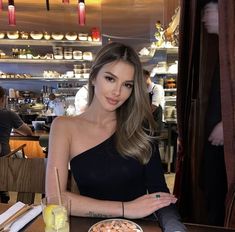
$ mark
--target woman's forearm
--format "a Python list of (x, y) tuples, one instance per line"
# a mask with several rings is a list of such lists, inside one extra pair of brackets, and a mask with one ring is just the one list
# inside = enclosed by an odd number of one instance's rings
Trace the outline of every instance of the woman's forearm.
[(111, 201), (99, 200), (87, 197), (77, 194), (69, 192), (62, 193), (67, 196), (71, 201), (71, 215), (77, 216), (88, 217), (100, 217), (104, 218), (117, 217), (122, 217), (123, 212), (122, 207), (122, 202), (116, 201)]

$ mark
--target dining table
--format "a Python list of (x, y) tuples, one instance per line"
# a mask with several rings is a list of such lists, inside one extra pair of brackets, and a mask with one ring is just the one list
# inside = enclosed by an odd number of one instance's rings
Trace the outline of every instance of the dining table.
[[(104, 218), (92, 218), (84, 217), (70, 216), (70, 232), (88, 232), (89, 228), (96, 223), (102, 220), (104, 220)], [(188, 232), (235, 232), (235, 229), (229, 228), (219, 227), (199, 224), (195, 224), (185, 223)], [(142, 219), (139, 219), (135, 220), (130, 220), (138, 224), (143, 230), (143, 232), (162, 232), (161, 228), (156, 220)], [(28, 232), (44, 232), (44, 224), (42, 216), (42, 214), (41, 214), (33, 220), (24, 227), (21, 231)], [(9, 208), (12, 204), (6, 204), (0, 203), (0, 213), (2, 213)]]

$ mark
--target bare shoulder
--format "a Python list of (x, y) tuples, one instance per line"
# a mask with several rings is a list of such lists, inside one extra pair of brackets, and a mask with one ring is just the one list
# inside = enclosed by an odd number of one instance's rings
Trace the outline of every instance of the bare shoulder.
[(52, 124), (51, 127), (51, 131), (61, 132), (67, 134), (71, 131), (71, 132), (75, 130), (79, 124), (79, 122), (81, 119), (77, 116), (72, 117), (68, 116), (59, 116), (54, 119)]

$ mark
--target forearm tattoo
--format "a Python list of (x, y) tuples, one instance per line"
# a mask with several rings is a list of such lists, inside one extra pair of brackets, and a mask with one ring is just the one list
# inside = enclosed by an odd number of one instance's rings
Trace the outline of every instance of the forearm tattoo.
[(97, 213), (89, 211), (86, 216), (91, 217), (104, 218), (108, 218), (113, 217), (113, 215), (109, 215), (100, 213)]

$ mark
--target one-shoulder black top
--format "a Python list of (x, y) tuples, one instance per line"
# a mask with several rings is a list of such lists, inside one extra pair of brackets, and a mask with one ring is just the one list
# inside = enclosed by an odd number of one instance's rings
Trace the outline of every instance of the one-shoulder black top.
[(82, 195), (102, 200), (125, 201), (129, 201), (148, 193), (161, 191), (162, 192), (169, 192), (169, 191), (165, 182), (164, 176), (157, 144), (155, 144), (151, 158), (147, 165), (143, 165), (137, 160), (133, 158), (120, 156), (115, 147), (115, 135), (112, 135), (111, 137), (94, 147), (74, 157), (70, 162), (71, 170), (79, 189), (81, 195)]
[[(120, 156), (115, 147), (115, 134), (109, 138), (96, 146), (74, 157), (70, 162), (71, 170), (79, 189), (81, 195), (87, 196), (95, 199), (117, 201), (130, 201), (147, 193), (160, 192), (169, 192), (165, 181), (163, 169), (162, 167), (159, 153), (157, 143), (153, 145), (153, 152), (150, 161), (145, 165), (140, 164), (140, 162), (133, 158)], [(172, 204), (156, 211), (156, 214), (149, 215), (150, 219), (156, 216), (163, 231), (168, 232), (179, 231), (186, 232), (186, 228), (180, 221), (180, 216), (177, 211), (176, 206)]]

